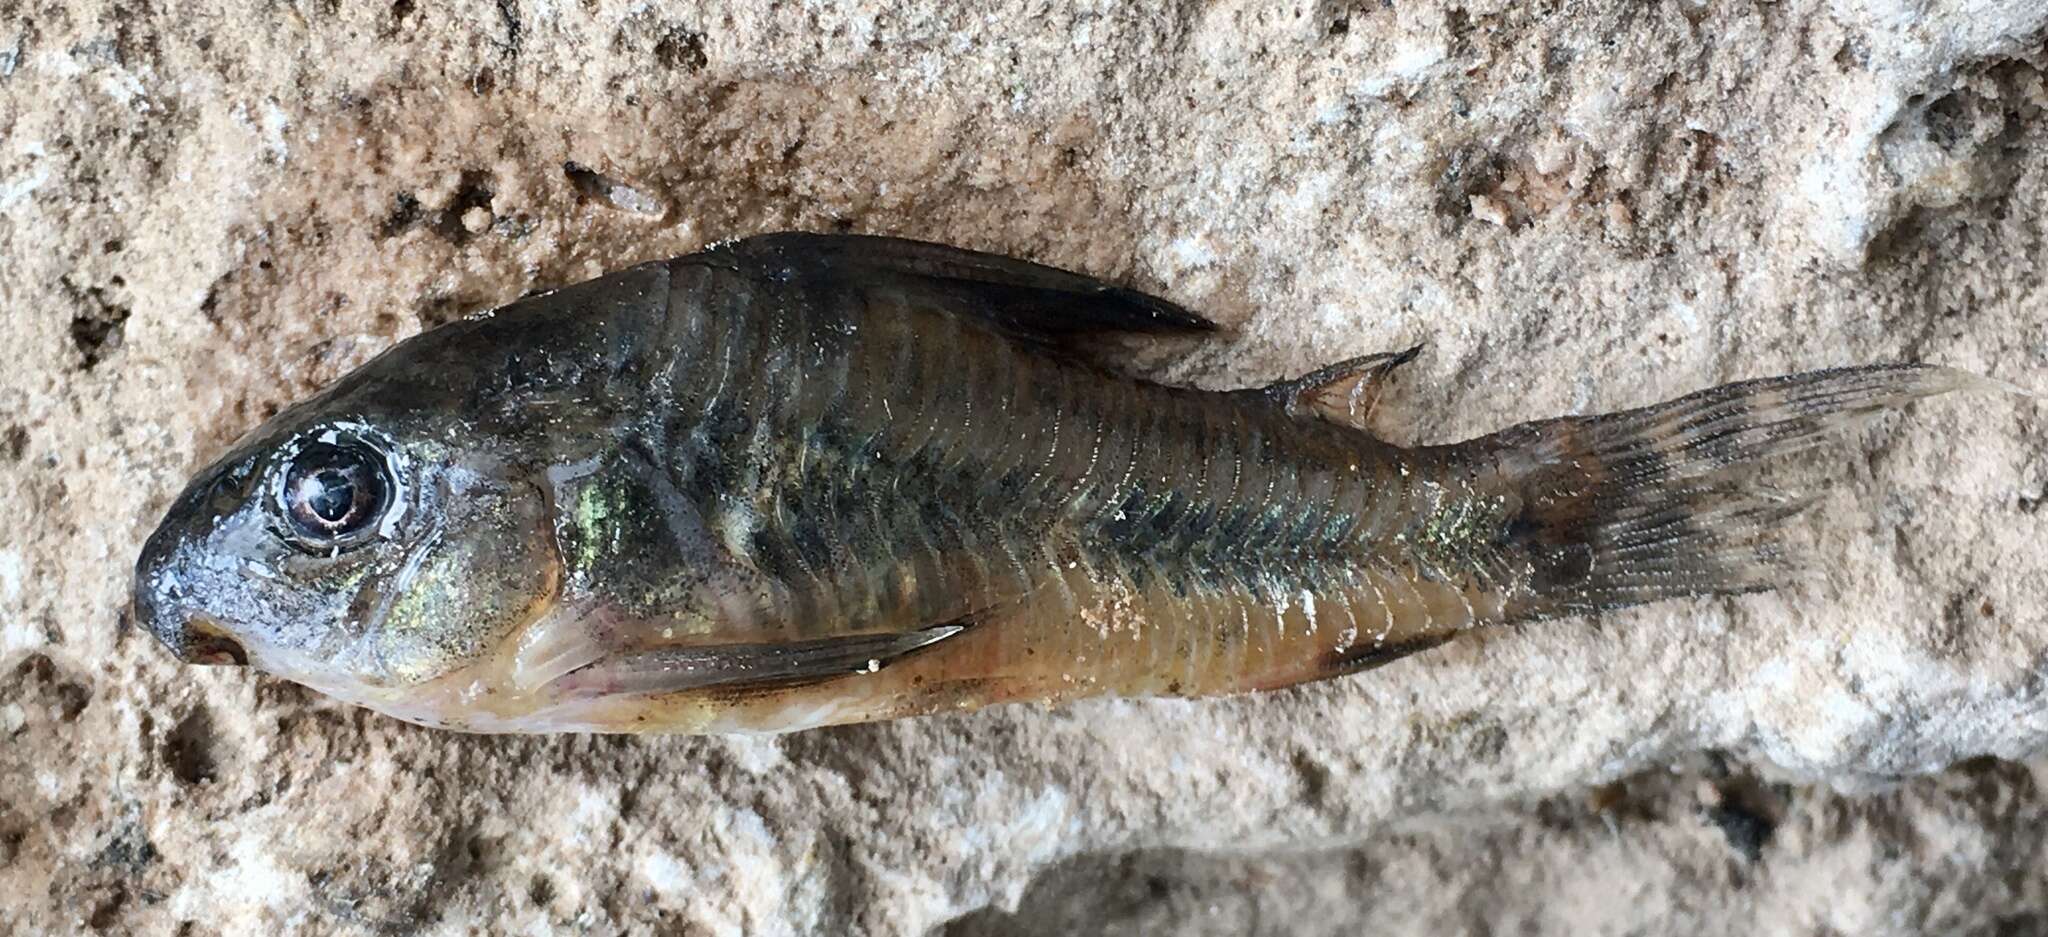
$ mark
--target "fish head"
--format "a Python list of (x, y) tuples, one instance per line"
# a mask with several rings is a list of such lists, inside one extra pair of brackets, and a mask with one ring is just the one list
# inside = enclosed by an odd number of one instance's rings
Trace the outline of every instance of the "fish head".
[(665, 338), (668, 269), (652, 264), (534, 296), (414, 335), (254, 429), (187, 483), (146, 541), (135, 567), (133, 617), (177, 657), (193, 663), (246, 664), (349, 702), (417, 723), (491, 731), (522, 730), (524, 716), (554, 700), (541, 690), (558, 668), (589, 661), (600, 650), (598, 609), (569, 572), (563, 545), (578, 546), (576, 504), (563, 505), (562, 487), (616, 450), (646, 413), (646, 388), (663, 380)]
[(423, 683), (460, 679), (557, 603), (562, 574), (545, 479), (546, 459), (532, 454), (531, 440), (471, 413), (460, 400), (395, 374), (382, 381), (374, 368), (330, 392), (280, 413), (199, 473), (174, 501), (140, 553), (133, 585), (134, 618), (178, 657), (192, 663), (248, 664), (351, 702), (390, 712), (400, 710)]

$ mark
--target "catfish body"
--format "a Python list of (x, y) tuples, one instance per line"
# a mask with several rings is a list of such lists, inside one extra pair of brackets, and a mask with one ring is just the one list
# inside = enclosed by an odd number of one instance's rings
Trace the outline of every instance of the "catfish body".
[(781, 234), (745, 239), (539, 296), (412, 338), (254, 432), (182, 494), (144, 550), (135, 581), (138, 619), (186, 659), (239, 660), (413, 722), (478, 731), (768, 731), (1090, 694), (1203, 696), (1280, 686), (1372, 668), (1475, 628), (1696, 594), (1766, 589), (1788, 574), (1779, 525), (1803, 504), (1747, 477), (1758, 461), (1804, 446), (1845, 422), (1968, 381), (1956, 371), (1911, 365), (1843, 369), (1725, 386), (1644, 410), (1533, 423), (1459, 444), (1403, 449), (1364, 429), (1360, 406), (1412, 352), (1361, 358), (1265, 388), (1215, 393), (1155, 384), (1101, 364), (1097, 341), (1105, 332), (1200, 333), (1213, 327), (1172, 303), (1064, 271), (1002, 257), (898, 239)]

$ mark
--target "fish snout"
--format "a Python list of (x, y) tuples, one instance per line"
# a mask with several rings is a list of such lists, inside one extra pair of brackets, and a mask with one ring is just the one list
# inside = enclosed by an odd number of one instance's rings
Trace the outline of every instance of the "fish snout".
[(215, 620), (205, 615), (186, 611), (176, 602), (166, 602), (167, 597), (159, 591), (138, 583), (133, 606), (135, 619), (179, 659), (188, 663), (207, 665), (247, 665), (248, 657), (242, 645)]
[(154, 636), (179, 659), (189, 663), (247, 665), (247, 651), (216, 619), (192, 609), (171, 560), (172, 550), (167, 538), (160, 532), (145, 548), (137, 567), (131, 600), (134, 620)]

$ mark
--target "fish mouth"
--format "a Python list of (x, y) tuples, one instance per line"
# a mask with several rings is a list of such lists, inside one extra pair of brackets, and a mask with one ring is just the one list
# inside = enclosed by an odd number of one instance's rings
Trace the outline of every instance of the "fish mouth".
[(188, 612), (167, 621), (157, 619), (155, 609), (147, 604), (140, 604), (136, 613), (180, 661), (190, 664), (209, 666), (247, 666), (250, 662), (250, 655), (241, 642), (218, 620), (205, 614)]
[(228, 633), (216, 620), (204, 615), (195, 615), (188, 618), (185, 625), (186, 640), (181, 651), (181, 658), (188, 663), (210, 666), (247, 666), (251, 659), (241, 643)]

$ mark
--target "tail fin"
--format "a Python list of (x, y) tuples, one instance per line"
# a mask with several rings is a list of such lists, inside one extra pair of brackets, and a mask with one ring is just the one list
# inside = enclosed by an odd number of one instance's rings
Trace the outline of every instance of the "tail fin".
[(1754, 478), (1761, 462), (1814, 445), (1830, 434), (1916, 399), (1991, 382), (1964, 372), (1933, 366), (1905, 364), (1836, 369), (1728, 384), (1647, 408), (1523, 424), (1477, 442), (1489, 446), (1520, 507), (1507, 523), (1505, 550), (1511, 559), (1526, 559), (1527, 577), (1510, 590), (1509, 617), (1522, 620), (1626, 606), (1686, 595), (1756, 591), (1782, 584), (1798, 566), (1782, 539), (1783, 523), (1812, 501), (1771, 489)]

